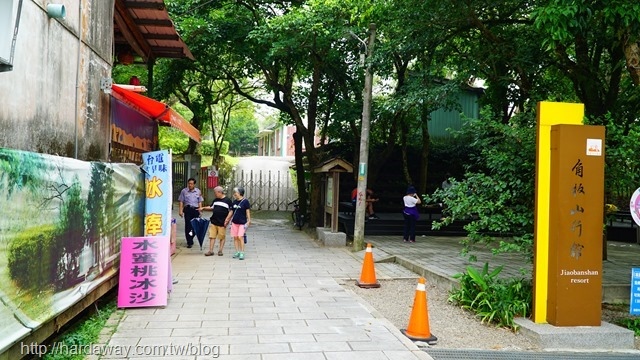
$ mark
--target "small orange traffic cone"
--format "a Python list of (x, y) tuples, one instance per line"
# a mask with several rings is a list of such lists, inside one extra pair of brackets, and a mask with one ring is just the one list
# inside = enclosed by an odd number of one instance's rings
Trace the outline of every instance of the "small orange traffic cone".
[(407, 329), (402, 329), (401, 332), (411, 340), (423, 341), (432, 345), (437, 342), (437, 338), (430, 331), (426, 290), (425, 280), (422, 276), (418, 281), (412, 310)]
[(375, 271), (373, 258), (373, 254), (371, 245), (368, 242), (363, 263), (360, 280), (356, 282), (357, 286), (364, 288), (378, 288), (382, 285), (377, 281)]

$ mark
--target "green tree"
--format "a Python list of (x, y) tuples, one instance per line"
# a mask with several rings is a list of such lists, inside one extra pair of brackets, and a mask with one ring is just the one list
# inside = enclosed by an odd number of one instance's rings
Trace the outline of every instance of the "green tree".
[[(341, 4), (329, 1), (296, 2), (292, 3), (270, 2), (258, 4), (227, 1), (204, 3), (186, 1), (179, 4), (174, 2), (175, 11), (181, 15), (183, 28), (187, 29), (187, 38), (194, 54), (207, 54), (207, 65), (216, 64), (215, 77), (223, 72), (225, 78), (233, 84), (234, 91), (248, 100), (275, 108), (287, 116), (287, 120), (297, 128), (294, 137), (296, 153), (296, 168), (301, 205), (306, 206), (307, 195), (304, 184), (303, 143), (309, 168), (315, 167), (321, 159), (321, 153), (316, 149), (315, 138), (320, 107), (321, 92), (329, 74), (334, 74), (334, 64), (343, 64), (345, 55), (345, 21), (354, 18), (347, 8), (356, 4)], [(320, 176), (313, 174), (311, 189), (312, 222), (319, 223), (320, 203)], [(264, 96), (256, 96), (256, 89), (262, 89)], [(252, 84), (247, 85), (246, 79), (251, 79)]]
[(245, 113), (232, 118), (229, 126), (227, 139), (229, 143), (229, 151), (233, 153), (237, 156), (252, 154), (256, 156), (258, 147), (258, 140), (257, 136), (259, 129), (257, 121), (251, 114)]
[[(331, 140), (331, 147), (350, 154), (357, 164), (362, 106), (363, 66), (360, 62), (361, 45), (350, 33), (363, 37), (370, 21), (378, 24), (377, 48), (371, 60), (378, 82), (371, 125), (371, 148), (376, 160), (371, 168), (369, 182), (374, 184), (377, 172), (394, 153), (420, 153), (420, 165), (405, 164), (405, 180), (415, 182), (424, 190), (429, 177), (427, 160), (430, 152), (429, 113), (438, 108), (456, 109), (455, 92), (481, 78), (487, 87), (482, 99), (483, 123), (473, 123), (470, 138), (476, 143), (494, 147), (494, 152), (481, 150), (468, 167), (468, 178), (457, 181), (456, 201), (473, 207), (466, 212), (485, 217), (491, 203), (506, 220), (501, 228), (489, 221), (477, 223), (477, 234), (510, 233), (523, 238), (514, 242), (514, 249), (526, 247), (532, 209), (527, 200), (533, 189), (515, 182), (531, 183), (531, 178), (521, 177), (534, 171), (533, 149), (529, 147), (538, 100), (582, 101), (593, 124), (606, 124), (615, 137), (606, 141), (616, 158), (607, 157), (607, 168), (628, 162), (630, 147), (624, 136), (635, 138), (634, 124), (640, 106), (638, 58), (639, 4), (622, 1), (551, 0), (539, 2), (474, 0), (463, 2), (451, 0), (399, 0), (389, 3), (360, 0), (322, 0), (249, 3), (224, 0), (216, 2), (166, 0), (181, 33), (198, 61), (169, 61), (160, 72), (164, 98), (173, 98), (188, 105), (194, 114), (193, 125), (204, 130), (217, 111), (213, 108), (232, 92), (251, 101), (278, 110), (281, 122), (295, 126), (296, 171), (301, 203), (306, 204), (304, 173), (328, 156), (323, 148), (316, 148), (315, 135), (319, 133), (322, 145)], [(311, 189), (312, 220), (319, 224), (321, 209), (319, 176), (313, 175)], [(519, 174), (509, 167), (496, 165), (496, 158), (506, 162), (512, 155), (520, 161)], [(230, 125), (238, 114), (221, 111)], [(217, 125), (209, 126), (213, 136), (223, 133)], [(628, 181), (618, 183), (630, 184), (633, 177), (618, 173)], [(463, 191), (476, 187), (488, 187), (478, 192)], [(303, 144), (307, 162), (303, 166)], [(623, 169), (634, 171), (636, 164)], [(196, 150), (192, 143), (186, 151)], [(511, 205), (515, 212), (505, 213)], [(453, 194), (443, 195), (451, 201)], [(505, 197), (515, 198), (511, 204)]]
[(8, 198), (12, 197), (15, 191), (28, 190), (35, 195), (39, 194), (42, 189), (45, 185), (42, 180), (42, 172), (50, 169), (48, 163), (43, 160), (40, 154), (19, 151), (8, 149), (0, 149), (0, 189), (4, 189)]
[[(213, 109), (213, 115), (211, 119), (209, 128), (211, 132), (213, 145), (213, 151), (211, 155), (213, 156), (212, 165), (220, 166), (219, 156), (227, 153), (231, 148), (231, 144), (237, 136), (237, 134), (230, 134), (231, 130), (238, 117), (249, 116), (253, 117), (254, 105), (245, 99), (233, 93), (229, 93), (226, 97), (220, 99), (219, 103)], [(252, 141), (248, 137), (242, 141)], [(226, 152), (224, 148), (225, 141), (227, 145)], [(257, 130), (253, 135), (257, 135)]]
[(55, 242), (54, 250), (52, 253), (52, 268), (55, 273), (51, 274), (52, 278), (57, 290), (65, 289), (73, 285), (78, 280), (79, 274), (79, 256), (85, 244), (86, 236), (86, 225), (87, 203), (82, 197), (82, 189), (77, 176), (75, 176), (72, 184), (64, 195), (60, 213), (60, 219), (57, 225), (57, 235)]
[[(639, 83), (640, 76), (638, 42), (640, 34), (640, 4), (626, 1), (610, 1), (606, 2), (586, 1), (551, 0), (532, 10), (532, 17), (535, 21), (535, 26), (540, 32), (549, 57), (554, 60), (554, 65), (572, 84), (576, 95), (585, 106), (586, 116), (604, 121), (606, 113), (613, 113), (615, 121), (627, 124), (634, 122), (640, 106), (636, 100), (633, 104), (625, 103), (632, 108), (621, 112), (620, 106), (622, 94), (621, 89), (625, 81)], [(639, 90), (627, 87), (637, 99)]]
[(105, 212), (106, 202), (105, 204), (106, 188), (109, 184), (107, 171), (109, 170), (106, 163), (91, 162), (91, 176), (87, 201), (87, 237), (88, 243), (94, 252), (94, 264), (98, 264), (100, 259), (101, 252), (99, 247), (101, 237), (106, 234)]
[[(606, 141), (612, 154), (618, 154), (618, 158), (607, 157), (608, 174), (622, 174), (613, 170), (612, 164), (628, 163), (624, 135), (635, 137), (632, 125), (638, 112), (638, 88), (632, 86), (635, 69), (623, 70), (631, 61), (626, 55), (637, 43), (639, 18), (635, 3), (616, 1), (606, 2), (557, 0), (541, 2), (507, 1), (498, 3), (482, 0), (461, 3), (453, 1), (397, 2), (399, 12), (407, 15), (406, 31), (422, 50), (435, 32), (439, 39), (430, 49), (450, 73), (462, 79), (484, 78), (487, 89), (481, 103), (486, 106), (482, 126), (472, 126), (474, 142), (487, 147), (469, 166), (468, 174), (446, 194), (435, 194), (448, 205), (451, 216), (445, 220), (468, 218), (476, 219), (469, 225), (471, 243), (493, 241), (491, 234), (515, 234), (514, 241), (497, 245), (497, 251), (516, 250), (525, 255), (532, 254), (531, 240), (533, 211), (533, 182), (535, 147), (523, 138), (533, 139), (534, 119), (537, 102), (541, 100), (579, 101), (585, 104), (586, 114), (594, 124), (607, 124), (610, 135)], [(421, 31), (418, 23), (412, 23), (408, 9), (421, 6), (431, 9)], [(636, 164), (622, 167), (622, 171), (632, 174)], [(613, 177), (607, 176), (607, 188), (611, 188)], [(518, 172), (513, 171), (511, 164), (518, 164)], [(618, 178), (617, 184), (628, 184)]]
[(159, 145), (161, 149), (171, 149), (174, 154), (182, 154), (186, 152), (188, 147), (189, 142), (189, 138), (182, 132), (176, 129), (167, 127), (159, 127)]
[(531, 113), (514, 116), (506, 125), (497, 117), (488, 116), (478, 120), (470, 120), (468, 127), (458, 135), (467, 139), (471, 145), (471, 153), (476, 154), (467, 165), (465, 178), (460, 181), (453, 180), (451, 187), (445, 190), (439, 189), (425, 200), (444, 203), (446, 207), (442, 220), (433, 226), (437, 228), (457, 220), (467, 220), (471, 222), (464, 227), (470, 234), (463, 240), (464, 252), (473, 254), (472, 249), (477, 245), (494, 247), (496, 253), (503, 252), (516, 252), (531, 262), (533, 253), (533, 227), (535, 172), (535, 119)]
[[(216, 147), (215, 143), (211, 140), (203, 140), (201, 143), (200, 149), (200, 153), (203, 155), (213, 156), (216, 151)], [(229, 142), (224, 140), (220, 149), (218, 149), (218, 154), (220, 155), (224, 155), (228, 154), (229, 150)]]

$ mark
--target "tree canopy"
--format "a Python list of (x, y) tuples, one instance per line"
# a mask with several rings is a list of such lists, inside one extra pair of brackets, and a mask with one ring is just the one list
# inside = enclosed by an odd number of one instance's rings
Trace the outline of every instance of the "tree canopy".
[[(482, 121), (475, 125), (476, 143), (508, 145), (514, 137), (524, 141), (532, 136), (537, 102), (541, 100), (583, 102), (589, 123), (606, 125), (612, 135), (606, 141), (618, 158), (607, 156), (607, 166), (620, 176), (607, 181), (629, 184), (637, 175), (625, 175), (625, 182), (618, 177), (638, 168), (638, 162), (624, 157), (631, 141), (637, 140), (638, 86), (640, 82), (640, 5), (622, 0), (607, 1), (579, 0), (502, 1), (474, 0), (403, 0), (383, 1), (355, 0), (237, 1), (167, 0), (167, 5), (179, 30), (197, 61), (172, 60), (165, 63), (157, 73), (160, 96), (174, 97), (193, 112), (192, 125), (201, 130), (214, 115), (213, 107), (234, 96), (276, 109), (284, 122), (295, 126), (296, 169), (299, 181), (304, 181), (302, 174), (341, 148), (357, 164), (365, 64), (370, 64), (376, 76), (375, 81), (370, 147), (375, 154), (370, 164), (369, 183), (375, 183), (378, 172), (400, 152), (405, 171), (401, 180), (415, 184), (424, 193), (429, 181), (428, 163), (431, 140), (428, 125), (432, 111), (442, 108), (458, 110), (457, 93), (481, 80), (484, 84), (484, 95), (480, 100)], [(533, 181), (514, 175), (507, 156), (512, 151), (500, 145), (468, 165), (467, 170), (479, 187), (501, 177), (514, 192), (510, 197), (524, 206), (519, 212), (533, 211), (529, 190), (517, 192), (515, 181)], [(311, 190), (312, 222), (320, 223), (320, 177), (313, 175)], [(363, 63), (364, 41), (370, 23), (378, 24), (374, 54)], [(498, 186), (493, 194), (483, 194), (481, 200), (499, 202), (504, 189)], [(521, 217), (507, 216), (506, 223), (530, 224)], [(229, 128), (244, 120), (243, 116), (229, 116)], [(409, 151), (419, 153), (420, 162), (409, 164)], [(301, 204), (306, 204), (305, 186), (299, 184)], [(524, 174), (535, 166), (527, 160)], [(186, 151), (195, 151), (194, 143)]]

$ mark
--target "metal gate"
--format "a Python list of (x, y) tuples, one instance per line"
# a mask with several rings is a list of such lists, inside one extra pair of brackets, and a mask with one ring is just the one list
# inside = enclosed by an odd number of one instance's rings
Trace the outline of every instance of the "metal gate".
[(188, 161), (177, 161), (172, 163), (172, 183), (173, 197), (173, 201), (178, 201), (179, 196), (181, 191), (187, 186), (188, 174)]
[(245, 196), (249, 199), (252, 209), (261, 210), (290, 211), (294, 208), (289, 203), (297, 198), (297, 192), (292, 182), (289, 172), (285, 171), (260, 171), (256, 172), (252, 171), (247, 172), (243, 171), (239, 171), (231, 174), (231, 176), (226, 180), (224, 185), (227, 189), (227, 193), (231, 197), (233, 187), (243, 187), (245, 190)]

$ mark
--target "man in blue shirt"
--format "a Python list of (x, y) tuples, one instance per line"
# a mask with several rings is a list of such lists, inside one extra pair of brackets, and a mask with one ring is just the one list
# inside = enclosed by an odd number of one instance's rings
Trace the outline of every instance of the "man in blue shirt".
[(187, 248), (192, 248), (193, 244), (194, 244), (193, 239), (195, 235), (195, 232), (191, 224), (191, 220), (200, 216), (198, 209), (202, 207), (203, 198), (199, 189), (195, 187), (196, 181), (194, 178), (188, 178), (187, 188), (182, 189), (178, 199), (179, 201), (179, 216), (185, 218), (185, 235), (187, 244)]

